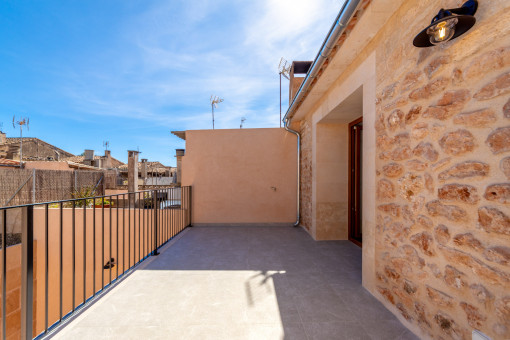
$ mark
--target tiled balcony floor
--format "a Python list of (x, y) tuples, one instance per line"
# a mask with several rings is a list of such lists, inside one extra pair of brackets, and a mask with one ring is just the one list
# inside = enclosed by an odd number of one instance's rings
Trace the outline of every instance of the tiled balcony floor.
[(195, 227), (187, 230), (163, 249), (160, 255), (152, 258), (138, 267), (132, 274), (72, 321), (53, 337), (61, 339), (318, 339), (417, 339), (401, 323), (361, 286), (361, 249), (347, 241), (315, 242), (302, 229), (289, 227)]

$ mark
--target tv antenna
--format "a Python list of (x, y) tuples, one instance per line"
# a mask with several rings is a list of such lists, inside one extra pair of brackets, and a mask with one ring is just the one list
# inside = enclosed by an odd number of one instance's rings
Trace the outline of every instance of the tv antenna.
[(281, 113), (282, 102), (281, 87), (282, 75), (288, 80), (289, 80), (290, 74), (290, 70), (292, 65), (288, 63), (288, 61), (282, 57), (281, 58), (278, 67), (280, 82), (280, 127), (281, 129), (282, 119), (282, 111)]
[(246, 120), (245, 116), (244, 118), (243, 116), (241, 119), (240, 129), (244, 128), (243, 127), (243, 125)]
[(220, 98), (217, 96), (211, 95), (210, 100), (212, 111), (212, 118), (213, 130), (214, 128), (214, 110), (215, 106), (217, 109), (217, 104), (218, 104), (224, 101), (224, 99)]
[(110, 144), (109, 141), (103, 141), (103, 147), (105, 147), (105, 151), (106, 149), (107, 151)]
[(23, 153), (22, 149), (23, 143), (23, 135), (22, 137), (23, 126), (26, 126), (27, 130), (29, 130), (29, 118), (25, 118), (21, 117), (17, 122), (14, 115), (13, 118), (13, 122), (12, 120), (13, 128), (16, 128), (16, 125), (19, 125), (20, 129), (20, 162), (22, 162), (23, 158)]

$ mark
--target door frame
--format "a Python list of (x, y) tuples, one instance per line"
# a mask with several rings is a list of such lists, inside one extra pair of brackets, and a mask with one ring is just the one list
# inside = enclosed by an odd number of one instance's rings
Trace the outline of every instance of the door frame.
[[(348, 162), (348, 223), (348, 239), (352, 242), (362, 248), (362, 242), (352, 237), (352, 224), (351, 222), (353, 217), (352, 212), (352, 206), (354, 202), (352, 201), (353, 187), (352, 183), (353, 179), (352, 170), (353, 160), (351, 128), (359, 123), (363, 122), (363, 116), (362, 116), (349, 123), (348, 128), (348, 141), (349, 139), (348, 148), (348, 155), (349, 153)], [(361, 185), (356, 189), (358, 198), (361, 194)], [(362, 200), (360, 200), (360, 204), (362, 204)], [(360, 178), (361, 183), (362, 183), (362, 178)], [(360, 216), (361, 221), (363, 216)]]

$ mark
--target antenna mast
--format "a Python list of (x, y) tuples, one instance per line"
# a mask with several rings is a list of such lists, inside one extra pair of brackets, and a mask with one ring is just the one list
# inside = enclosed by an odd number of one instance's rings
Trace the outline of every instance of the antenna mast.
[(282, 126), (282, 102), (281, 85), (281, 81), (282, 74), (287, 80), (291, 80), (289, 78), (291, 66), (291, 65), (287, 63), (289, 62), (282, 57), (281, 58), (278, 67), (280, 82), (280, 129)]
[(212, 118), (213, 130), (214, 128), (214, 110), (215, 106), (217, 109), (217, 104), (218, 104), (224, 101), (224, 99), (220, 98), (217, 96), (211, 95), (210, 100), (212, 111)]
[(240, 129), (244, 128), (243, 127), (243, 125), (246, 120), (245, 116), (244, 118), (243, 116), (241, 119)]
[(107, 151), (110, 144), (109, 141), (103, 141), (103, 148), (104, 146), (106, 151)]
[(22, 149), (23, 145), (23, 138), (22, 133), (24, 124), (27, 128), (28, 131), (29, 129), (29, 118), (25, 118), (21, 117), (18, 121), (15, 120), (15, 116), (13, 116), (13, 122), (12, 120), (13, 128), (15, 128), (18, 124), (20, 128), (20, 164), (23, 160), (23, 153)]

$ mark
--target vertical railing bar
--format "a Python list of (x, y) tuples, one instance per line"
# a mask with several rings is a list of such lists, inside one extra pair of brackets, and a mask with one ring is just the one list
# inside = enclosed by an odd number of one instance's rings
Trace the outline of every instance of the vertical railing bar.
[(125, 272), (125, 264), (126, 260), (125, 253), (125, 245), (126, 241), (125, 232), (126, 208), (126, 198), (125, 194), (122, 195), (124, 204), (123, 211), (123, 238), (122, 247), (123, 265), (123, 270), (122, 274), (126, 273)]
[(2, 242), (2, 339), (6, 339), (6, 281), (6, 276), (7, 270), (6, 266), (7, 260), (6, 242), (7, 234), (7, 210), (3, 210), (3, 219)]
[(118, 278), (119, 274), (119, 196), (116, 196), (116, 278)]
[(157, 199), (157, 192), (155, 189), (153, 192), (153, 208), (154, 212), (153, 213), (154, 217), (153, 219), (154, 239), (155, 245), (153, 255), (159, 255), (158, 250), (158, 219), (157, 212), (158, 214)]
[(96, 234), (97, 236), (96, 229), (96, 200), (94, 197), (93, 202), (93, 252), (93, 263), (92, 267), (93, 279), (93, 294), (91, 295), (95, 296), (96, 292), (96, 241)]
[(131, 197), (132, 197), (131, 193), (128, 193), (128, 202), (129, 200), (128, 209), (128, 267), (127, 265), (128, 271), (131, 266)]
[(75, 243), (75, 201), (72, 201), (72, 310), (74, 313), (75, 307), (75, 292), (76, 276), (75, 265), (76, 259), (75, 252), (76, 254)]
[(145, 199), (145, 191), (142, 195), (143, 199), (143, 211), (142, 209), (143, 217), (142, 219), (143, 221), (142, 243), (142, 247), (143, 257), (141, 258), (145, 258), (146, 254), (146, 246), (145, 242), (146, 238), (146, 218)]
[[(49, 213), (49, 208), (48, 204), (45, 204), (45, 332), (49, 331), (48, 330), (48, 283), (49, 279), (48, 278), (49, 266), (48, 255), (49, 241), (48, 237), (49, 219), (48, 215)], [(4, 315), (6, 314), (1, 314)]]
[(138, 262), (142, 261), (140, 260), (142, 259), (140, 250), (141, 250), (141, 219), (140, 200), (140, 191), (138, 194), (138, 229), (139, 233), (138, 238)]
[(59, 318), (62, 322), (63, 312), (63, 259), (63, 202), (61, 202), (60, 207), (60, 244), (59, 242), (60, 248), (60, 258), (59, 262), (60, 268), (60, 300), (59, 299), (60, 306), (59, 313), (60, 311)]
[(21, 292), (21, 339), (31, 340), (33, 336), (33, 257), (33, 205), (30, 205), (25, 208), (26, 214), (26, 223), (22, 232), (22, 269)]
[(171, 199), (171, 203), (169, 208), (170, 214), (170, 230), (169, 240), (173, 238), (175, 229), (175, 214), (173, 211), (173, 207), (175, 199), (174, 190), (173, 188), (170, 188), (169, 191)]
[(87, 298), (86, 289), (86, 250), (87, 244), (86, 240), (87, 236), (86, 232), (87, 228), (86, 215), (87, 201), (88, 200), (84, 199), (83, 216), (83, 303), (85, 303)]
[(110, 197), (109, 204), (109, 261), (110, 265), (109, 272), (109, 282), (111, 285), (112, 279), (112, 206), (113, 202), (112, 197)]
[(104, 225), (104, 198), (101, 198), (102, 214), (102, 220), (101, 243), (102, 241), (101, 250), (102, 251), (100, 267), (101, 271), (101, 290), (105, 289), (104, 288), (104, 238), (105, 234)]

